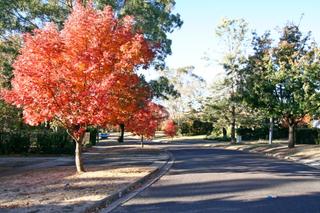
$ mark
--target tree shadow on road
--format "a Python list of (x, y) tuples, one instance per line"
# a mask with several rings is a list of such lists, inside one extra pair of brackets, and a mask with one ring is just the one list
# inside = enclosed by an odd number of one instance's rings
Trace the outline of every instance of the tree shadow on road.
[(272, 173), (284, 176), (303, 176), (320, 177), (320, 170), (301, 164), (284, 160), (280, 160), (262, 155), (231, 150), (213, 149), (204, 149), (200, 152), (195, 151), (198, 149), (182, 149), (173, 151), (175, 156), (177, 156), (174, 167), (169, 174), (185, 174), (191, 171), (190, 168), (192, 168), (192, 173), (206, 173), (210, 172), (217, 173), (223, 173), (227, 172), (238, 173), (250, 172), (255, 173), (261, 172)]
[(267, 198), (256, 200), (247, 201), (241, 200), (233, 200), (232, 197), (225, 197), (217, 199), (204, 199), (196, 201), (184, 202), (177, 201), (175, 202), (164, 202), (144, 204), (130, 204), (124, 207), (130, 207), (130, 211), (126, 208), (122, 207), (118, 208), (114, 213), (125, 212), (182, 212), (186, 213), (207, 212), (219, 213), (220, 212), (230, 212), (259, 213), (271, 213), (269, 212), (286, 213), (290, 212), (293, 213), (302, 213), (313, 212), (315, 213), (320, 212), (320, 206), (319, 202), (320, 198), (320, 193), (316, 193), (312, 194), (299, 196), (289, 196), (274, 198)]

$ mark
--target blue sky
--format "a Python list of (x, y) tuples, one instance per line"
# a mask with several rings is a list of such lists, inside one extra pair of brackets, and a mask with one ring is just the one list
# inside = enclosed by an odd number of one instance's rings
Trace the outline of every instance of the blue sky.
[[(299, 23), (302, 12), (304, 15), (299, 28), (304, 32), (312, 31), (312, 35), (316, 41), (320, 43), (320, 0), (251, 0), (176, 0), (174, 12), (179, 13), (183, 19), (184, 23), (181, 29), (176, 31), (169, 36), (172, 40), (172, 55), (168, 57), (166, 61), (168, 66), (173, 68), (192, 65), (196, 67), (196, 73), (202, 76), (209, 82), (213, 80), (218, 73), (223, 71), (216, 61), (220, 59), (219, 51), (221, 51), (221, 46), (219, 49), (219, 43), (214, 35), (214, 29), (223, 17), (234, 18), (243, 18), (248, 22), (251, 29), (255, 29), (258, 33), (262, 33), (267, 30), (272, 30), (275, 32), (276, 27), (283, 27), (289, 20), (295, 23)], [(209, 67), (208, 62), (202, 59), (206, 52), (209, 52), (213, 62)]]

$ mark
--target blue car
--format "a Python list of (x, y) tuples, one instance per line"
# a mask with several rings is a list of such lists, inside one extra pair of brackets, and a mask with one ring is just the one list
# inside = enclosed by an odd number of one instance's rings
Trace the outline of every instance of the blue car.
[(109, 135), (108, 133), (99, 133), (99, 139), (108, 139)]

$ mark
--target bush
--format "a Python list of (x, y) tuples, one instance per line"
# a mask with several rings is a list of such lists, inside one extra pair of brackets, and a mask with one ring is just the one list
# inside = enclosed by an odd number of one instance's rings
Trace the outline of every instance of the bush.
[[(261, 127), (259, 128), (238, 128), (236, 131), (237, 135), (241, 135), (242, 136), (242, 140), (253, 140), (264, 139), (268, 139), (269, 135), (269, 131), (268, 127)], [(288, 136), (288, 129), (286, 128), (279, 128), (275, 127), (273, 130), (273, 139), (280, 139), (287, 138)]]
[(182, 122), (179, 127), (180, 129), (181, 134), (186, 135), (208, 135), (212, 132), (213, 128), (213, 123), (209, 122), (205, 122), (198, 120), (192, 120), (194, 121), (190, 121)]
[(202, 134), (208, 135), (212, 132), (213, 128), (213, 123), (209, 122), (203, 122), (199, 120), (194, 120), (192, 125), (191, 132), (192, 134), (197, 135), (204, 135)]
[(65, 131), (61, 130), (61, 131), (54, 132), (48, 131), (37, 133), (35, 133), (36, 137), (36, 140), (32, 148), (32, 152), (38, 153), (49, 154), (73, 154), (75, 149), (75, 145), (72, 139)]
[(0, 154), (10, 154), (21, 153), (25, 153), (29, 152), (31, 143), (30, 140), (30, 136), (25, 132), (20, 131), (22, 132), (8, 133), (0, 133)]
[(274, 128), (273, 131), (273, 139), (284, 139), (288, 138), (288, 128)]
[(0, 133), (0, 154), (25, 154), (29, 153), (50, 154), (74, 154), (75, 145), (73, 141), (69, 135), (63, 130), (56, 132), (51, 131), (47, 130), (41, 130), (41, 132), (37, 131), (34, 132), (24, 131), (5, 133)]
[(237, 135), (241, 135), (242, 136), (242, 140), (250, 140), (267, 139), (268, 137), (268, 129), (266, 128), (253, 128), (255, 129), (247, 128), (237, 128), (236, 131)]
[(296, 143), (299, 144), (319, 144), (320, 134), (320, 129), (314, 128), (298, 128), (297, 130), (296, 128), (295, 135)]
[(188, 122), (182, 122), (179, 127), (180, 129), (180, 133), (183, 135), (189, 135), (191, 132), (191, 124)]
[[(295, 129), (295, 139), (297, 144), (319, 144), (320, 140), (320, 129), (314, 128), (299, 128)], [(237, 130), (237, 134), (242, 136), (243, 141), (244, 140), (253, 140), (264, 139), (268, 139), (268, 136), (269, 132), (268, 128), (258, 128), (254, 129), (246, 128), (238, 128)], [(288, 137), (288, 129), (286, 128), (274, 128), (273, 133), (273, 139), (283, 139)]]

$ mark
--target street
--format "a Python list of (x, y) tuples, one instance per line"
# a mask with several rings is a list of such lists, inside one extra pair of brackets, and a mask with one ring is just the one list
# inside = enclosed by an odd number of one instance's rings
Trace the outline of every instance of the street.
[(243, 152), (227, 150), (207, 148), (202, 148), (196, 145), (187, 144), (175, 146), (171, 145), (166, 145), (174, 155), (175, 163), (169, 172), (153, 185), (129, 201), (113, 211), (118, 213), (123, 212), (260, 212), (320, 212), (320, 171), (316, 169), (303, 165), (271, 158), (256, 154), (251, 154)]

